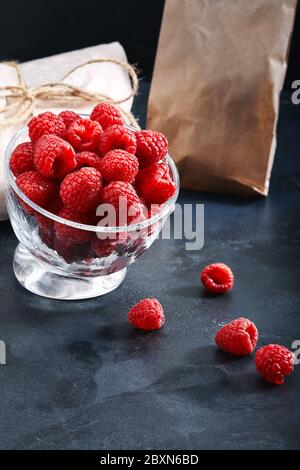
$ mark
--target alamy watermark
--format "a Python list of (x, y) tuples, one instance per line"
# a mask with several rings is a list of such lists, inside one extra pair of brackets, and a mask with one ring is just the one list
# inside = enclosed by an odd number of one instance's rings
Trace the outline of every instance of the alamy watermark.
[(5, 365), (6, 363), (6, 345), (4, 341), (0, 340), (0, 365)]
[(300, 104), (300, 80), (294, 80), (292, 83), (291, 87), (295, 90), (292, 94), (291, 99), (293, 104), (297, 105)]
[(300, 340), (294, 340), (291, 346), (291, 348), (294, 354), (295, 362), (294, 361), (295, 365), (296, 365), (300, 364)]
[(97, 209), (96, 214), (100, 219), (97, 226), (109, 229), (97, 232), (97, 235), (100, 240), (108, 239), (113, 240), (118, 239), (122, 234), (122, 229), (115, 231), (108, 228), (113, 227), (125, 227), (126, 235), (133, 240), (142, 239), (154, 235), (161, 239), (166, 240), (172, 239), (185, 241), (185, 249), (189, 251), (202, 249), (204, 245), (204, 204), (175, 204), (172, 218), (168, 217), (170, 212), (158, 205), (153, 205), (149, 208), (141, 203), (128, 207), (126, 198), (121, 197), (117, 209), (111, 204), (101, 204)]

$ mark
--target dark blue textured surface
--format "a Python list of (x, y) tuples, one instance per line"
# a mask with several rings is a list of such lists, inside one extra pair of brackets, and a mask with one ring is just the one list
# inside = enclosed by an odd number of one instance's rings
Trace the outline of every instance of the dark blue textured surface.
[[(186, 191), (181, 194), (180, 202), (205, 202), (205, 247), (199, 252), (185, 252), (183, 240), (157, 241), (147, 253), (128, 269), (127, 277), (120, 289), (103, 298), (69, 303), (42, 299), (24, 291), (15, 281), (12, 270), (12, 258), (16, 241), (8, 223), (0, 223), (0, 338), (7, 343), (7, 365), (0, 366), (0, 448), (131, 449), (273, 448), (271, 449), (300, 448), (299, 365), (283, 387), (271, 387), (256, 374), (253, 356), (237, 360), (219, 352), (214, 345), (214, 335), (219, 325), (239, 316), (249, 316), (256, 324), (260, 332), (259, 346), (274, 342), (290, 347), (294, 339), (300, 339), (299, 284), (300, 246), (300, 162), (298, 144), (300, 125), (300, 107), (292, 106), (287, 97), (282, 100), (277, 156), (269, 198), (250, 201)], [(127, 323), (127, 310), (144, 296), (157, 296), (164, 306), (167, 319), (166, 327), (159, 332), (147, 334), (133, 330)], [(228, 296), (210, 297), (203, 293), (198, 281), (199, 268), (216, 259), (228, 263), (237, 275), (235, 288)], [(140, 114), (145, 111), (145, 93), (140, 96), (137, 109)]]

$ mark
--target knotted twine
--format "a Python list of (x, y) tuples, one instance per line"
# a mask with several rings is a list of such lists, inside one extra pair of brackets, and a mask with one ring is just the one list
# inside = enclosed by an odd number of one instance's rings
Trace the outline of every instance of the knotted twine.
[(94, 103), (106, 102), (117, 107), (125, 119), (127, 123), (140, 130), (139, 125), (133, 114), (122, 109), (119, 105), (125, 102), (136, 95), (138, 90), (138, 78), (135, 69), (127, 63), (116, 59), (92, 59), (73, 68), (63, 77), (63, 81), (79, 69), (94, 63), (112, 63), (118, 65), (122, 68), (127, 71), (131, 82), (131, 91), (129, 95), (121, 99), (116, 100), (106, 95), (102, 94), (88, 92), (81, 88), (75, 87), (63, 82), (54, 82), (31, 88), (26, 86), (20, 67), (15, 61), (1, 63), (15, 68), (18, 80), (18, 85), (14, 85), (0, 86), (0, 98), (5, 98), (5, 105), (0, 108), (0, 113), (13, 113), (13, 117), (4, 118), (0, 123), (0, 129), (5, 128), (24, 121), (33, 115), (36, 108), (36, 100), (51, 101), (71, 107), (77, 105), (83, 101), (96, 102)]

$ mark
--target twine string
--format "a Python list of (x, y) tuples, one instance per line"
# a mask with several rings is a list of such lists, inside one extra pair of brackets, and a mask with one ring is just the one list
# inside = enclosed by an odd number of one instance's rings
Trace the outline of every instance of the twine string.
[(59, 104), (65, 103), (68, 106), (76, 105), (84, 101), (93, 102), (106, 102), (115, 106), (119, 109), (126, 122), (134, 127), (140, 129), (139, 125), (133, 114), (122, 109), (120, 105), (137, 95), (138, 89), (138, 78), (134, 67), (125, 62), (115, 59), (92, 59), (77, 66), (71, 69), (62, 79), (65, 80), (78, 70), (91, 64), (98, 63), (111, 63), (119, 66), (128, 73), (131, 84), (131, 91), (128, 96), (117, 100), (103, 94), (89, 92), (81, 88), (70, 85), (64, 82), (65, 81), (49, 83), (36, 87), (30, 88), (26, 86), (20, 67), (16, 62), (1, 62), (12, 67), (16, 70), (18, 81), (18, 85), (14, 85), (0, 86), (0, 98), (5, 99), (5, 104), (0, 109), (0, 113), (13, 112), (13, 116), (3, 119), (0, 123), (0, 128), (8, 127), (26, 120), (34, 113), (38, 100), (45, 101), (54, 101)]

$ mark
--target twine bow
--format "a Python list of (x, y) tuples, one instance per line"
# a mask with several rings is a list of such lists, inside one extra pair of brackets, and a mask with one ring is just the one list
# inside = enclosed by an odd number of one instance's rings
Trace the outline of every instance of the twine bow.
[(34, 112), (37, 100), (50, 101), (54, 101), (57, 103), (72, 106), (84, 101), (95, 102), (106, 102), (117, 106), (121, 113), (129, 124), (139, 129), (139, 124), (131, 112), (124, 111), (119, 105), (125, 102), (136, 95), (138, 90), (138, 78), (135, 69), (127, 63), (116, 59), (92, 59), (75, 67), (66, 74), (63, 80), (79, 69), (94, 63), (112, 63), (118, 65), (122, 68), (127, 71), (131, 81), (131, 91), (128, 96), (119, 100), (115, 100), (108, 96), (96, 93), (91, 93), (63, 82), (54, 82), (31, 88), (27, 87), (24, 81), (20, 67), (16, 62), (2, 62), (16, 69), (18, 80), (18, 85), (14, 85), (0, 86), (0, 98), (4, 98), (6, 102), (4, 106), (0, 107), (0, 113), (4, 113), (8, 112), (13, 113), (13, 117), (6, 118), (0, 122), (0, 128), (7, 127), (21, 122), (29, 118)]

